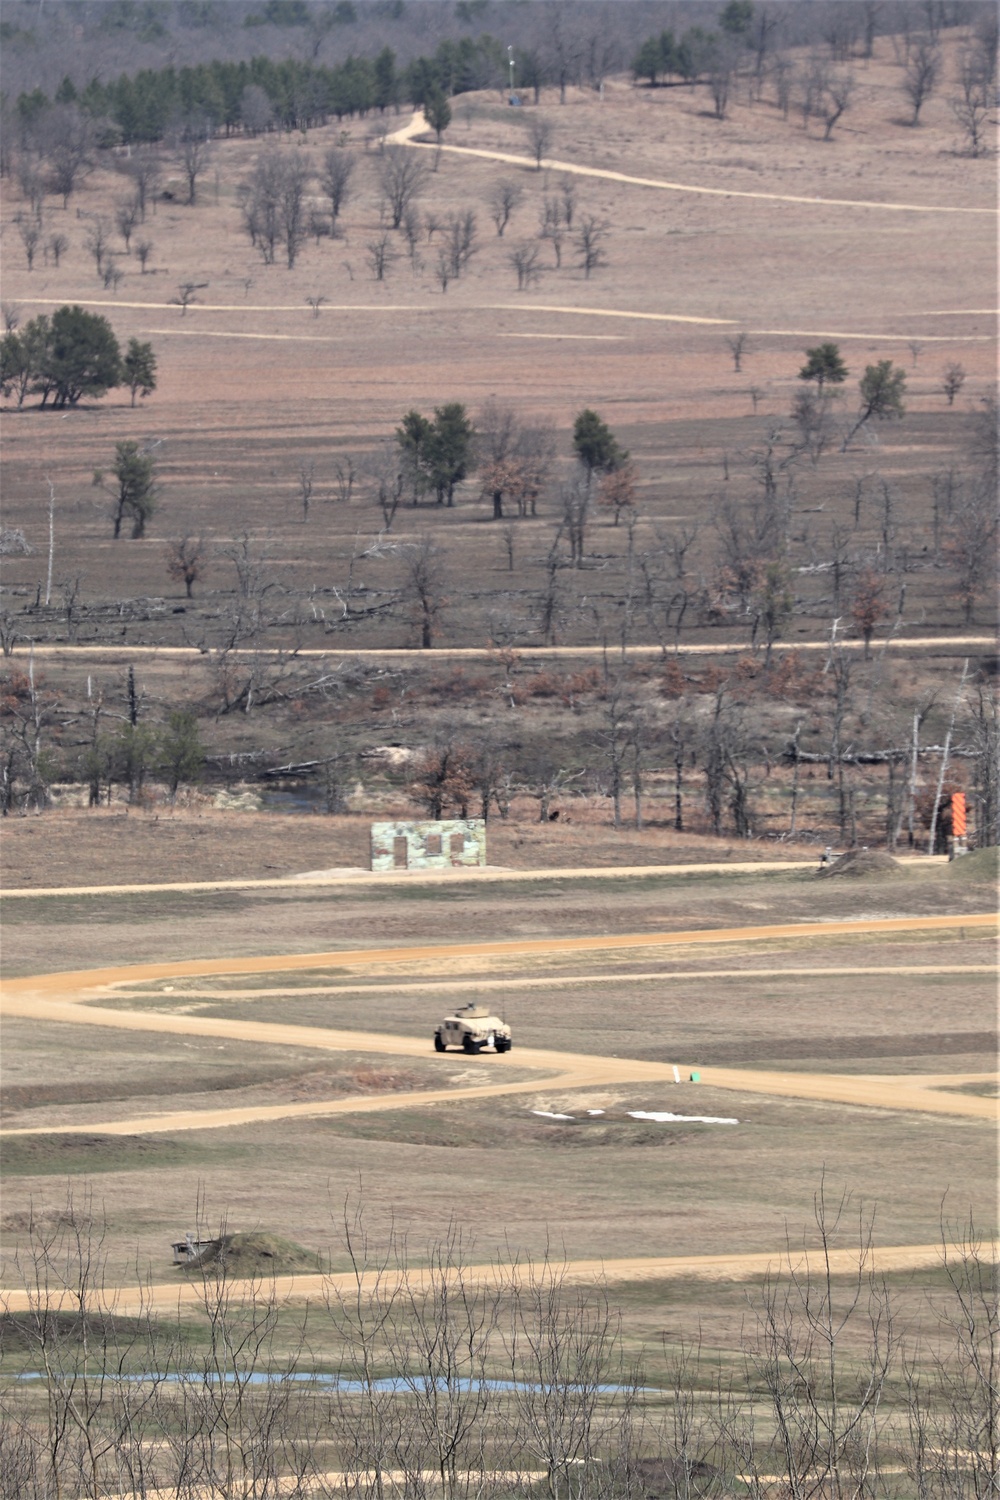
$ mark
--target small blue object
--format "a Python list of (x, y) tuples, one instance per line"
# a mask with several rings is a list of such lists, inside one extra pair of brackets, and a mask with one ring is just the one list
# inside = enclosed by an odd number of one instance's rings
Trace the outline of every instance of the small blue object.
[(519, 98), (516, 94), (511, 94), (508, 101), (510, 106), (515, 107), (521, 107), (521, 102)]

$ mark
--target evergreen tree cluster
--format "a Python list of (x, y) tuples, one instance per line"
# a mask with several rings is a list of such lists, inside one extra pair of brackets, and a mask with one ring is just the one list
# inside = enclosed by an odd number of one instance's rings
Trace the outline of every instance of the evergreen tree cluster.
[(212, 131), (231, 135), (249, 127), (243, 106), (247, 89), (262, 90), (271, 107), (274, 124), (289, 131), (384, 111), (410, 101), (417, 108), (436, 96), (447, 97), (494, 84), (505, 75), (506, 52), (494, 38), (444, 40), (432, 56), (418, 58), (398, 69), (394, 52), (387, 45), (373, 58), (349, 57), (340, 65), (328, 66), (294, 59), (274, 60), (263, 55), (241, 63), (214, 60), (195, 67), (147, 69), (106, 82), (96, 77), (79, 91), (69, 77), (64, 78), (51, 102), (41, 88), (19, 95), (16, 106), (21, 128), (31, 130), (53, 103), (78, 105), (85, 114), (104, 124), (101, 144), (156, 142), (166, 137), (179, 122), (200, 120)]
[(124, 355), (108, 320), (76, 306), (64, 305), (49, 316), (42, 313), (19, 329), (9, 330), (0, 341), (0, 395), (16, 395), (19, 408), (28, 394), (41, 394), (43, 407), (50, 402), (56, 408), (76, 406), (83, 396), (97, 398), (122, 385), (130, 387), (133, 406), (137, 392), (144, 397), (156, 388), (156, 359), (151, 345), (132, 338)]

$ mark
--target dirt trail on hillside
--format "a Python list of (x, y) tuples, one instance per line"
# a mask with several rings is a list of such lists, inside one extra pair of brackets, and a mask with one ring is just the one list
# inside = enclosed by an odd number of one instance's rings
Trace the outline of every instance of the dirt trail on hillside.
[[(643, 177), (542, 157), (539, 168), (673, 192), (717, 197), (772, 201), (812, 206), (862, 208), (895, 212), (935, 212), (964, 215), (993, 215), (994, 209), (832, 198), (727, 188), (715, 188), (660, 179)], [(533, 157), (487, 149), (463, 147), (445, 143), (422, 141), (414, 138), (428, 131), (429, 127), (421, 109), (415, 111), (410, 121), (385, 139), (388, 144), (405, 144), (424, 149), (495, 161), (536, 170), (536, 163)]]

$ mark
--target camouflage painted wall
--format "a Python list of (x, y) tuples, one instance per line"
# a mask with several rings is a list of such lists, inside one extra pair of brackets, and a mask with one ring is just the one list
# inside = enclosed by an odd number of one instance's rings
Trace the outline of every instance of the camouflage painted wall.
[(475, 866), (486, 866), (486, 824), (481, 818), (433, 821), (402, 821), (373, 823), (371, 827), (371, 870), (386, 871), (404, 868), (428, 869)]

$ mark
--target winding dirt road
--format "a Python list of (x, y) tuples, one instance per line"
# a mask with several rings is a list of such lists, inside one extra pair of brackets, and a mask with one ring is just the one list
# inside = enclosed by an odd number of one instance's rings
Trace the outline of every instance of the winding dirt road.
[[(440, 966), (459, 958), (495, 958), (730, 943), (745, 944), (777, 939), (996, 928), (997, 917), (990, 914), (784, 924), (752, 927), (332, 951), (319, 953), (158, 963), (42, 975), (10, 981), (1, 993), (4, 1013), (23, 1018), (146, 1032), (219, 1037), (274, 1046), (426, 1057), (429, 1043), (422, 1038), (161, 1011), (110, 1009), (92, 1001), (120, 995), (122, 988), (168, 979), (347, 968), (357, 970), (400, 963)], [(4, 1131), (2, 1135), (73, 1134), (132, 1135), (231, 1127), (263, 1121), (369, 1112), (554, 1089), (603, 1088), (638, 1082), (668, 1084), (674, 1082), (674, 1064), (523, 1048), (492, 1060), (496, 1078), (488, 1084), (341, 1099), (152, 1114), (126, 1120)], [(711, 1067), (700, 1069), (704, 1085), (748, 1093), (985, 1119), (997, 1117), (995, 1100), (946, 1090), (993, 1081), (995, 1072), (912, 1076), (812, 1074)], [(503, 1078), (514, 1067), (533, 1070), (532, 1079)]]
[[(642, 177), (550, 158), (541, 158), (538, 168), (676, 193), (725, 198), (760, 200), (811, 206), (861, 208), (894, 212), (940, 213), (964, 215), (994, 215), (993, 208), (982, 208), (834, 198), (726, 188), (715, 188), (655, 178)], [(420, 108), (406, 124), (386, 138), (388, 144), (404, 144), (433, 151), (439, 151), (536, 169), (534, 157), (492, 150), (473, 148), (416, 139), (430, 129)]]

